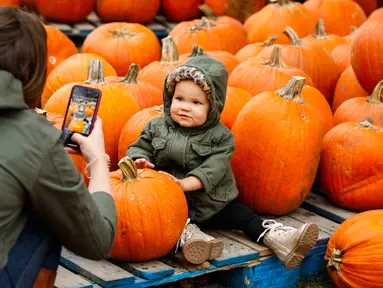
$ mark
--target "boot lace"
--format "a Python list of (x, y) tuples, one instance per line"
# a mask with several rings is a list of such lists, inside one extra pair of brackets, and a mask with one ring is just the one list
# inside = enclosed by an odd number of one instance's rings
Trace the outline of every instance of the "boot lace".
[(285, 226), (281, 223), (277, 222), (274, 220), (264, 220), (262, 224), (263, 228), (265, 228), (265, 229), (262, 234), (258, 237), (257, 242), (268, 232), (271, 231), (275, 232), (279, 235), (287, 236), (287, 235), (292, 233), (296, 231), (295, 227)]

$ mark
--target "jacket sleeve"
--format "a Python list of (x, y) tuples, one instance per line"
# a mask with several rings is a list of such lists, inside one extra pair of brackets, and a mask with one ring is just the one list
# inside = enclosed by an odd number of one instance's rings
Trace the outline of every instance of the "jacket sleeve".
[(135, 142), (130, 145), (126, 153), (126, 157), (127, 156), (133, 160), (140, 159), (138, 158), (143, 158), (152, 163), (154, 163), (154, 159), (153, 155), (154, 149), (152, 145), (152, 135), (150, 131), (151, 131), (151, 122), (150, 122), (146, 124), (146, 125), (143, 129), (139, 137)]
[(81, 176), (76, 169), (69, 155), (63, 148), (62, 144), (57, 141), (49, 150), (44, 158), (43, 163), (38, 174), (37, 180), (32, 193), (32, 201), (38, 212), (66, 248), (83, 257), (95, 260), (100, 260), (106, 258), (109, 254), (114, 241), (116, 230), (116, 208), (112, 196), (107, 193), (102, 191), (90, 194)]
[(234, 152), (235, 148), (234, 137), (230, 131), (227, 131), (223, 136), (219, 142), (212, 146), (212, 151), (210, 156), (199, 166), (195, 169), (189, 172), (185, 177), (194, 176), (199, 178), (202, 183), (204, 188), (207, 193), (211, 192), (214, 187), (218, 184), (225, 174), (227, 170), (230, 165), (231, 157)]

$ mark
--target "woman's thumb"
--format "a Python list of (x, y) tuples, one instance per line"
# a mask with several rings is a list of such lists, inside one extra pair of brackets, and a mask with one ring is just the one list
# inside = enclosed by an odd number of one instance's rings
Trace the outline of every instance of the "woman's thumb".
[(80, 145), (81, 147), (84, 142), (85, 140), (86, 142), (86, 137), (78, 133), (74, 133), (71, 138), (72, 141)]

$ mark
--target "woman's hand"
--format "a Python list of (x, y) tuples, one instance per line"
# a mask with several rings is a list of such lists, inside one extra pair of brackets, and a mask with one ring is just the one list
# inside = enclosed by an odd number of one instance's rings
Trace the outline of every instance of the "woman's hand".
[(151, 168), (151, 169), (155, 167), (155, 165), (151, 163), (147, 160), (143, 158), (139, 158), (134, 161), (135, 164), (137, 169)]

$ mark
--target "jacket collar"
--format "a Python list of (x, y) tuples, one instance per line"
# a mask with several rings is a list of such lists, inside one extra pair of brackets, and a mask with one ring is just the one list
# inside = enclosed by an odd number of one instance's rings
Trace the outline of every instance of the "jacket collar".
[(24, 101), (23, 90), (21, 81), (17, 79), (10, 73), (6, 71), (0, 70), (0, 110), (13, 109), (27, 109), (26, 105)]

